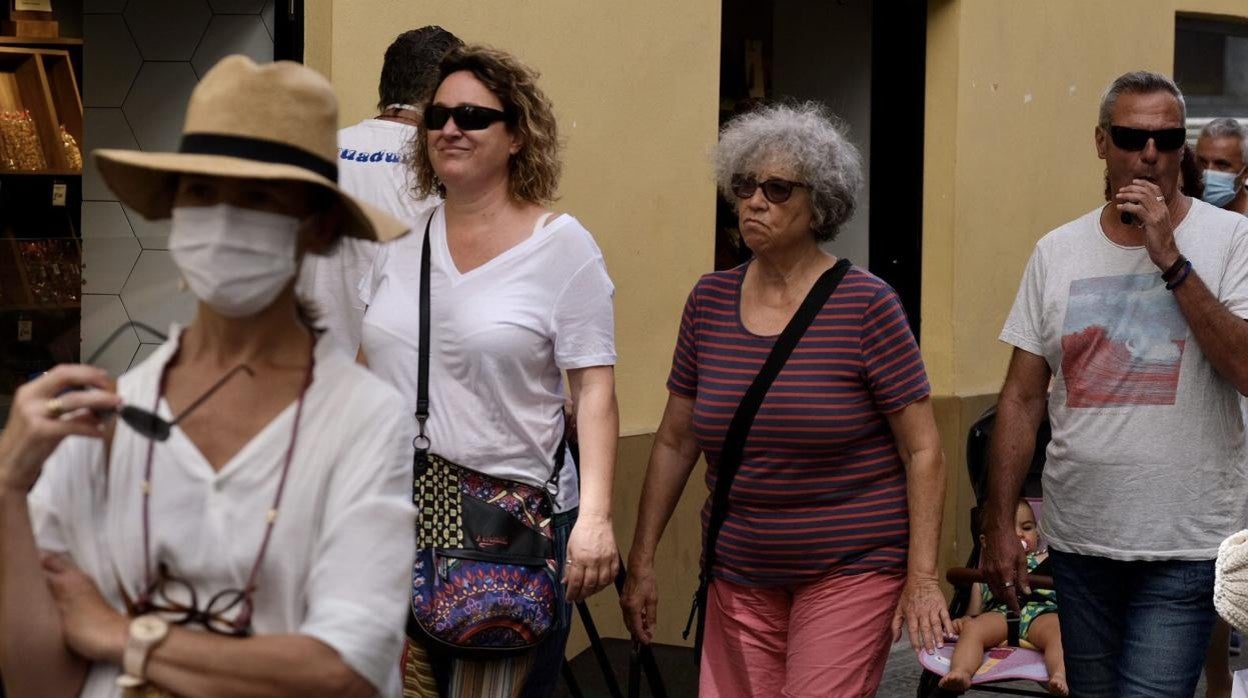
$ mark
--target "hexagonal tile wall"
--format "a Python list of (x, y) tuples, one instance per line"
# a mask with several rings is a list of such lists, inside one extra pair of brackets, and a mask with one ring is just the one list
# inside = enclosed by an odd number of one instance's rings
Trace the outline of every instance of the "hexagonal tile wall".
[(219, 15), (224, 14), (246, 14), (255, 15), (260, 13), (265, 3), (265, 0), (208, 0), (213, 11)]
[(93, 363), (104, 369), (112, 376), (118, 376), (129, 368), (140, 343), (139, 338), (134, 329), (126, 326), (129, 322), (129, 316), (117, 295), (102, 295), (84, 294), (82, 298), (81, 320), (82, 356), (84, 361), (89, 360), (114, 333), (120, 331), (117, 337)]
[(121, 292), (141, 252), (141, 248), (119, 203), (113, 202), (88, 202), (83, 203), (82, 213), (83, 277), (83, 292), (90, 294), (116, 294)]
[(121, 205), (140, 245), (145, 249), (167, 250), (171, 227), (170, 219), (154, 220), (145, 219), (142, 215), (126, 206)]
[(273, 61), (273, 41), (259, 15), (252, 15), (218, 15), (213, 18), (191, 61), (196, 73), (201, 77), (213, 66), (225, 56), (236, 54), (246, 55), (259, 63)]
[(83, 10), (84, 14), (120, 13), (125, 9), (126, 0), (84, 0), (83, 5)]
[(84, 15), (83, 102), (86, 107), (121, 107), (143, 61), (126, 25), (119, 15)]
[(149, 61), (144, 63), (124, 104), (123, 111), (142, 149), (150, 151), (176, 151), (179, 145), (187, 104), (198, 79), (188, 62), (159, 62)]
[(190, 59), (212, 16), (212, 10), (204, 0), (129, 0), (123, 15), (145, 61), (186, 61)]
[[(98, 148), (117, 149), (138, 149), (139, 145), (135, 138), (121, 108), (85, 108), (84, 113), (84, 146), (89, 152)], [(115, 197), (105, 184), (94, 163), (87, 163), (83, 172), (83, 199), (88, 200), (115, 200)]]
[[(86, 47), (84, 86), (85, 149), (114, 148), (168, 151), (178, 148), (187, 101), (199, 77), (224, 55), (243, 52), (259, 62), (272, 61), (274, 0), (83, 0)], [(173, 322), (187, 324), (193, 317), (196, 303), (193, 294), (178, 291), (179, 275), (167, 251), (170, 221), (147, 221), (131, 209), (117, 203), (92, 164), (87, 166), (83, 175), (84, 280), (82, 335), (84, 360), (117, 328), (132, 320), (146, 323), (163, 334)], [(149, 356), (164, 338), (133, 327), (126, 329), (99, 361), (115, 376)]]
[(195, 316), (196, 300), (192, 292), (180, 290), (178, 282), (180, 275), (172, 260), (169, 252), (157, 250), (143, 250), (121, 293), (121, 299), (130, 318), (146, 324), (163, 333), (175, 322), (185, 325)]
[(262, 19), (271, 38), (274, 38), (275, 14), (275, 6), (273, 0), (267, 0), (260, 14)]

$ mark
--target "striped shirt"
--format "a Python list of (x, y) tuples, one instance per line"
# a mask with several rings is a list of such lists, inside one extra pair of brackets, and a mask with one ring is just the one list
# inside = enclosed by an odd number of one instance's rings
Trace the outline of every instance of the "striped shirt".
[[(728, 515), (719, 535), (714, 576), (743, 585), (774, 586), (808, 582), (831, 572), (849, 574), (883, 570), (904, 570), (908, 539), (908, 515), (905, 473), (886, 416), (930, 394), (922, 358), (897, 295), (884, 281), (854, 266), (810, 326), (765, 397), (747, 439), (742, 462), (732, 485)], [(684, 310), (667, 389), (674, 395), (694, 399), (693, 432), (708, 462), (706, 486), (713, 493), (720, 451), (734, 412), (777, 339), (749, 333), (740, 320), (740, 289), (748, 264), (703, 276), (691, 292)], [(709, 495), (702, 511), (704, 539), (711, 501)]]

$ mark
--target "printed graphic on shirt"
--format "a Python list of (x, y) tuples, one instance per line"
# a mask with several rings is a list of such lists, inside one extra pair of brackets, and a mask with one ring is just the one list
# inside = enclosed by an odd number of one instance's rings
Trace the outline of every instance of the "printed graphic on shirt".
[(1176, 397), (1181, 361), (1186, 342), (1188, 328), (1174, 299), (1154, 273), (1080, 279), (1071, 283), (1062, 339), (1062, 368), (1067, 388), (1067, 406), (1073, 408), (1137, 405), (1173, 405)]
[(343, 160), (350, 160), (363, 163), (399, 163), (404, 161), (402, 154), (390, 151), (379, 150), (377, 151), (366, 151), (357, 149), (345, 148), (339, 148), (339, 157)]

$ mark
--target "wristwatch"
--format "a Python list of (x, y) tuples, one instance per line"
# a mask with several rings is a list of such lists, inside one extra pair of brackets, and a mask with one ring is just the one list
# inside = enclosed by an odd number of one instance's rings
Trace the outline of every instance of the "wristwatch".
[(146, 664), (150, 655), (167, 637), (169, 630), (169, 623), (153, 613), (134, 618), (129, 624), (129, 635), (124, 649), (122, 666), (124, 673), (118, 679), (118, 685), (123, 688), (132, 688), (144, 685), (146, 681)]

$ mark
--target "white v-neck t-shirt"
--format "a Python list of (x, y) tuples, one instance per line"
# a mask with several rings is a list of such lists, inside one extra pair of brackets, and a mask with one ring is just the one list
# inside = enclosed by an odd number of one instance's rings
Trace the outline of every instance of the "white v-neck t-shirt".
[[(268, 550), (258, 574), (253, 626), (257, 635), (298, 633), (315, 637), (336, 650), (345, 662), (387, 696), (399, 694), (398, 672), (414, 551), (410, 440), (399, 394), (323, 340), (316, 347), (314, 377), (306, 396), (293, 458)], [(292, 403), (217, 472), (177, 426), (167, 440), (154, 446), (150, 510), (151, 564), (167, 563), (172, 574), (192, 582), (201, 607), (218, 591), (244, 587), (260, 545), (295, 420), (296, 403)], [(141, 485), (149, 440), (119, 423), (107, 467), (101, 441), (71, 436), (53, 453), (29, 498), (34, 533), (40, 549), (67, 553), (98, 585), (110, 605), (125, 612), (116, 581), (118, 577), (134, 599), (144, 582)], [(180, 331), (175, 327), (164, 345), (119, 381), (119, 392), (127, 402), (150, 410), (163, 368), (175, 351)], [(93, 665), (81, 696), (94, 698), (119, 696), (117, 665)], [(169, 420), (170, 409), (162, 398), (158, 413)]]
[[(431, 262), (430, 417), (427, 429), (433, 452), (474, 470), (539, 486), (549, 477), (563, 429), (562, 370), (615, 365), (613, 287), (600, 250), (590, 234), (573, 216), (563, 214), (536, 228), (530, 237), (477, 268), (462, 274), (453, 263), (447, 244), (444, 208), (434, 210), (430, 227)], [(383, 246), (371, 270), (360, 285), (361, 298), (368, 307), (363, 323), (362, 346), (372, 370), (397, 388), (407, 401), (406, 419), (413, 424), (418, 382), (420, 262), (425, 223), (423, 219), (411, 234)], [(562, 481), (556, 508), (561, 511), (575, 506), (574, 492)]]

